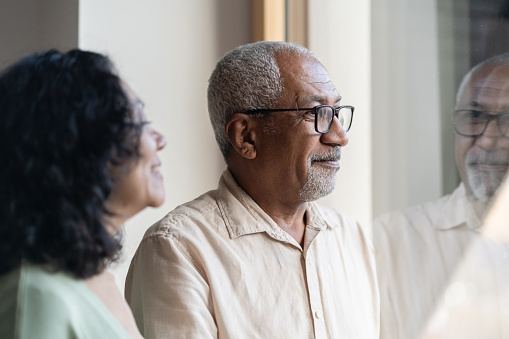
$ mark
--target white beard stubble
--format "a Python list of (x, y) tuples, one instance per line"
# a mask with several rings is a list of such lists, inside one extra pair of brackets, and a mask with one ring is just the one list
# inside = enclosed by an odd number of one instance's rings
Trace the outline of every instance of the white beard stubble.
[(339, 147), (335, 147), (333, 151), (325, 154), (314, 154), (308, 158), (308, 167), (309, 169), (307, 181), (301, 189), (299, 194), (301, 199), (305, 201), (314, 201), (329, 194), (334, 191), (337, 183), (337, 178), (338, 168), (332, 169), (324, 168), (313, 163), (315, 161), (335, 161), (335, 160), (339, 161), (341, 152)]

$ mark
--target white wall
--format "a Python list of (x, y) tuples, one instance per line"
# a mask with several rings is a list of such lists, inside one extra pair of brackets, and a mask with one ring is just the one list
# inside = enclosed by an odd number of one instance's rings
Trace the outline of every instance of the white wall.
[(371, 132), (371, 42), (370, 20), (371, 6), (369, 0), (311, 0), (309, 4), (309, 46), (323, 63), (342, 97), (342, 104), (349, 104), (355, 107), (352, 129), (349, 133), (349, 143), (342, 151), (341, 168), (339, 174), (337, 188), (331, 195), (321, 199), (321, 203), (344, 211), (353, 216), (365, 226), (369, 225), (372, 217), (372, 187)]
[(433, 0), (420, 1), (398, 0), (379, 0), (372, 2), (372, 113), (372, 127), (373, 211), (374, 217), (388, 210), (399, 209), (422, 202), (435, 199), (442, 195), (442, 167), (441, 112), (440, 99), (438, 35), (437, 30), (437, 3)]
[(80, 2), (79, 15), (79, 47), (107, 54), (113, 60), (124, 79), (146, 103), (146, 115), (168, 139), (168, 146), (161, 152), (162, 170), (167, 197), (163, 206), (157, 209), (147, 209), (129, 221), (125, 228), (124, 257), (114, 271), (122, 289), (125, 275), (130, 261), (146, 229), (178, 205), (216, 187), (220, 174), (225, 166), (218, 150), (209, 121), (206, 100), (207, 81), (216, 63), (223, 54), (238, 45), (250, 42), (250, 0), (221, 0), (213, 1), (191, 0), (186, 1), (174, 0), (88, 0)]

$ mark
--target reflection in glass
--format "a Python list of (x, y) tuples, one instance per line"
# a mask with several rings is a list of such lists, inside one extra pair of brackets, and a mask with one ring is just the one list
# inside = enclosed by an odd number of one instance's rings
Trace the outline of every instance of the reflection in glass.
[(509, 107), (509, 54), (501, 54), (484, 61), (470, 70), (460, 84), (457, 96), (454, 119), (455, 131), (454, 143), (455, 159), (461, 182), (454, 192), (437, 200), (382, 215), (374, 221), (373, 230), (381, 299), (381, 338), (504, 338), (509, 332), (509, 325), (501, 312), (509, 311), (507, 306), (509, 295), (493, 291), (509, 291), (499, 286), (509, 283), (509, 275), (500, 277), (500, 254), (504, 252), (503, 247), (486, 240), (482, 228), (483, 220), (497, 191), (501, 187), (509, 165), (509, 139), (506, 135), (508, 125), (507, 118)]
[(509, 136), (507, 135), (509, 128), (509, 113), (495, 112), (488, 112), (477, 110), (455, 110), (453, 121), (456, 133), (465, 136), (470, 136), (472, 137), (481, 135), (485, 132), (488, 125), (493, 119), (496, 123), (500, 134), (504, 136)]

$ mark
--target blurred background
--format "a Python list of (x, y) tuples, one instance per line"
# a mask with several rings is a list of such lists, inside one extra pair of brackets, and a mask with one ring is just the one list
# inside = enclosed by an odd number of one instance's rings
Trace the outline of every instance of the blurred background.
[(121, 76), (145, 102), (147, 116), (168, 139), (168, 145), (161, 154), (167, 199), (162, 207), (144, 211), (129, 221), (124, 230), (125, 245), (122, 259), (113, 269), (121, 289), (132, 256), (146, 229), (178, 205), (216, 187), (219, 177), (225, 166), (214, 139), (207, 112), (206, 93), (208, 79), (217, 61), (228, 51), (239, 45), (260, 40), (284, 40), (300, 43), (312, 49), (328, 70), (345, 103), (354, 105), (356, 109), (348, 146), (344, 149), (338, 185), (334, 193), (323, 199), (321, 203), (348, 212), (369, 229), (370, 220), (382, 213), (434, 199), (451, 192), (459, 182), (455, 166), (451, 118), (457, 87), (463, 75), (474, 65), (490, 56), (509, 50), (509, 6), (506, 0), (188, 0), (0, 0), (0, 68), (4, 68), (26, 54), (51, 48), (63, 51), (77, 47), (106, 54), (113, 60)]

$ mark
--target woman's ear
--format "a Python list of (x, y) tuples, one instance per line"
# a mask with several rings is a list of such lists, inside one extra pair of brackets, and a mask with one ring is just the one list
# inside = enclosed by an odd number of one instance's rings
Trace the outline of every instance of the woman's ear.
[(237, 113), (231, 117), (226, 126), (226, 132), (235, 151), (241, 156), (247, 159), (254, 159), (256, 156), (256, 137), (255, 124), (253, 118), (247, 114)]

